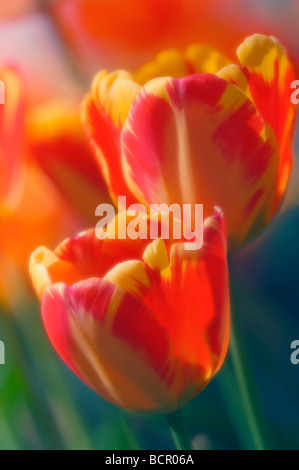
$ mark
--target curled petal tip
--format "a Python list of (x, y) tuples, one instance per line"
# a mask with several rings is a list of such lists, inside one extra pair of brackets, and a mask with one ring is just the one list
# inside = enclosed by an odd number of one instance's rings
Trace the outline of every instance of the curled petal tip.
[(215, 217), (218, 217), (219, 219), (223, 219), (224, 216), (223, 213), (222, 209), (218, 206), (214, 206), (214, 213)]

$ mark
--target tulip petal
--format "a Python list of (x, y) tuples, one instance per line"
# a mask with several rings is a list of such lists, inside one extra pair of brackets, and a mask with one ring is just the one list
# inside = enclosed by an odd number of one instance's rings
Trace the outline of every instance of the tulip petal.
[(166, 77), (181, 78), (187, 75), (195, 73), (215, 73), (230, 63), (229, 59), (213, 48), (202, 44), (194, 44), (187, 47), (185, 52), (175, 49), (165, 50), (156, 55), (155, 59), (147, 63), (138, 70), (134, 76), (134, 80), (141, 85), (144, 85), (152, 79), (160, 77)]
[(102, 173), (110, 192), (112, 198), (116, 203), (118, 195), (127, 196), (128, 204), (133, 204), (135, 200), (132, 195), (124, 180), (121, 168), (120, 146), (119, 141), (120, 131), (129, 111), (131, 104), (140, 88), (137, 84), (134, 83), (129, 73), (122, 71), (115, 72), (110, 74), (102, 70), (95, 78), (93, 84), (92, 94), (86, 97), (83, 103), (82, 112), (82, 117), (85, 131), (100, 167)]
[(190, 63), (190, 66), (185, 58), (184, 53), (176, 49), (170, 49), (161, 52), (157, 55), (153, 61), (147, 63), (137, 71), (134, 77), (135, 81), (141, 85), (145, 85), (149, 81), (153, 79), (158, 77), (169, 76), (179, 78), (194, 72), (194, 70)]
[[(226, 257), (226, 239), (223, 218), (221, 213), (206, 219), (204, 227), (204, 245), (201, 250), (185, 251), (183, 242), (172, 246), (170, 265), (160, 273), (161, 277), (153, 276), (152, 288), (148, 290), (144, 298), (144, 302), (155, 314), (161, 323), (170, 333), (174, 346), (176, 355), (190, 364), (196, 364), (205, 372), (197, 383), (199, 387), (203, 387), (221, 366), (228, 348), (229, 336), (229, 308), (228, 285), (228, 273)], [(196, 377), (191, 380), (196, 382)]]
[(259, 218), (261, 225), (265, 224), (265, 205), (276, 196), (274, 184), (279, 162), (279, 154), (276, 140), (272, 130), (264, 121), (254, 105), (240, 89), (211, 74), (194, 74), (182, 79), (160, 78), (149, 82), (135, 100), (121, 135), (124, 173), (127, 183), (138, 200), (147, 203), (185, 204), (204, 203), (204, 217), (213, 213), (214, 206), (219, 205), (224, 212), (231, 247), (238, 244), (246, 238), (253, 235), (258, 227), (252, 229), (253, 221)]
[(242, 67), (233, 66), (220, 71), (219, 76), (241, 87), (255, 104), (265, 122), (273, 128), (280, 149), (280, 161), (277, 179), (276, 197), (274, 203), (270, 208), (268, 218), (273, 217), (284, 193), (289, 179), (292, 167), (292, 152), (291, 148), (294, 131), (296, 108), (292, 103), (290, 97), (291, 84), (295, 78), (294, 72), (283, 47), (276, 38), (255, 34), (244, 41), (238, 49), (238, 54)]
[(167, 268), (169, 264), (168, 255), (166, 247), (164, 242), (161, 238), (154, 241), (148, 245), (143, 255), (143, 259), (148, 266), (154, 271), (158, 270), (160, 272)]
[(101, 111), (103, 110), (105, 114), (113, 123), (116, 129), (120, 130), (122, 127), (128, 115), (132, 103), (136, 96), (140, 90), (140, 86), (135, 82), (132, 75), (126, 71), (120, 70), (110, 73), (104, 70), (98, 73), (94, 79), (92, 87), (92, 94), (96, 107)]
[[(30, 272), (37, 295), (41, 298), (45, 290), (50, 284), (61, 282), (69, 286), (83, 278), (96, 277), (104, 277), (112, 283), (120, 286), (129, 292), (136, 292), (138, 285), (143, 286), (147, 285), (147, 276), (144, 270), (144, 264), (140, 261), (133, 261), (141, 259), (144, 252), (149, 265), (154, 269), (154, 265), (159, 266), (168, 262), (167, 250), (162, 240), (156, 240), (157, 248), (162, 243), (164, 248), (155, 249), (151, 255), (148, 243), (150, 236), (150, 224), (153, 220), (158, 228), (157, 233), (161, 233), (161, 226), (164, 222), (164, 213), (156, 216), (144, 215), (146, 229), (141, 238), (134, 237), (130, 227), (131, 221), (136, 216), (128, 212), (120, 212), (108, 225), (103, 239), (98, 238), (94, 229), (81, 232), (75, 237), (66, 239), (52, 252), (44, 247), (40, 247), (32, 253), (30, 261)], [(169, 248), (172, 234), (170, 230), (170, 240), (165, 240)], [(136, 285), (136, 278), (141, 277)], [(131, 285), (131, 290), (127, 285)], [(153, 254), (155, 252), (155, 261)]]
[[(76, 237), (67, 239), (58, 246), (55, 251), (55, 255), (61, 260), (71, 263), (81, 274), (81, 278), (94, 277), (103, 277), (113, 267), (117, 264), (122, 262), (136, 259), (140, 259), (148, 241), (142, 239), (132, 240), (128, 238), (124, 239), (108, 238), (101, 240), (97, 238), (94, 229), (90, 229), (77, 235)], [(63, 277), (59, 280), (63, 281)]]
[(85, 138), (80, 117), (80, 107), (78, 101), (64, 100), (54, 100), (35, 107), (28, 112), (27, 123), (27, 135), (30, 157), (37, 161), (39, 165), (54, 183), (65, 197), (90, 220), (94, 221), (94, 210), (101, 203), (109, 200), (109, 196), (107, 186), (98, 169), (98, 165)]
[(42, 315), (46, 331), (54, 347), (60, 356), (75, 373), (101, 396), (107, 400), (122, 407), (137, 411), (156, 412), (167, 412), (177, 408), (179, 396), (177, 390), (172, 388), (178, 374), (183, 375), (179, 363), (174, 360), (171, 341), (167, 332), (159, 324), (149, 309), (138, 300), (122, 290), (103, 280), (89, 279), (70, 287), (60, 284), (53, 285), (45, 293), (42, 305)]
[(186, 60), (190, 67), (193, 72), (191, 73), (216, 73), (222, 68), (230, 64), (231, 61), (224, 55), (217, 50), (212, 47), (202, 44), (193, 44), (188, 47), (186, 51), (185, 56)]
[(131, 260), (124, 262), (120, 263), (110, 270), (103, 279), (121, 288), (127, 292), (137, 297), (142, 298), (150, 286), (151, 285), (150, 280), (147, 273), (145, 264), (141, 261), (137, 260)]
[(39, 298), (41, 299), (46, 289), (52, 284), (59, 282), (63, 282), (69, 286), (80, 280), (80, 272), (72, 263), (60, 259), (51, 251), (44, 247), (40, 247), (31, 254), (29, 269), (34, 288)]

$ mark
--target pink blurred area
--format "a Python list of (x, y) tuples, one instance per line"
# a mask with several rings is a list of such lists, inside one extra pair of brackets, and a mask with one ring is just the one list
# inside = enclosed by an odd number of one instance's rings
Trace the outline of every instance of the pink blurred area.
[(29, 105), (34, 105), (53, 98), (62, 97), (66, 99), (81, 96), (82, 90), (63, 49), (55, 31), (53, 24), (45, 14), (41, 12), (32, 12), (27, 14), (8, 19), (2, 17), (0, 21), (0, 62), (7, 64), (12, 65), (18, 69), (25, 83), (26, 94)]

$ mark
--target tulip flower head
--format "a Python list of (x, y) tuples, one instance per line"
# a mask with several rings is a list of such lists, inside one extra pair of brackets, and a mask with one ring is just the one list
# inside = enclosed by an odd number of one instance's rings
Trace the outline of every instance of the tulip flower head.
[[(228, 346), (229, 336), (229, 303), (225, 229), (222, 214), (218, 212), (204, 222), (204, 244), (200, 250), (186, 251), (183, 243), (178, 243), (173, 240), (119, 239), (97, 239), (94, 230), (84, 232), (72, 239), (67, 239), (53, 253), (42, 246), (31, 255), (30, 270), (34, 286), (41, 301), (42, 317), (46, 331), (55, 349), (68, 366), (88, 385), (105, 399), (117, 405), (134, 411), (154, 413), (165, 413), (174, 411), (196, 396), (210, 381), (223, 363)], [(122, 213), (117, 216), (117, 224), (124, 223)]]
[(295, 108), (290, 99), (290, 88), (294, 78), (292, 67), (281, 44), (274, 38), (261, 35), (255, 35), (246, 39), (238, 49), (239, 65), (231, 65), (227, 59), (218, 52), (204, 46), (190, 46), (184, 54), (175, 50), (166, 51), (158, 55), (156, 59), (143, 67), (134, 75), (123, 70), (112, 73), (100, 72), (94, 80), (91, 94), (86, 98), (83, 110), (83, 118), (87, 135), (95, 152), (112, 196), (124, 195), (143, 204), (203, 204), (205, 217), (211, 215), (215, 206), (222, 208), (225, 217), (230, 249), (238, 247), (259, 233), (270, 221), (276, 212), (285, 193), (292, 167), (292, 153), (291, 149), (295, 119)]

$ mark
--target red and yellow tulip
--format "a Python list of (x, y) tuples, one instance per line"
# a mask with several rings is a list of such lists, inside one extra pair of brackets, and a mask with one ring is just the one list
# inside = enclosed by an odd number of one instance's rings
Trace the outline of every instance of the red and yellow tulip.
[[(101, 396), (112, 403), (131, 410), (146, 412), (171, 412), (189, 401), (207, 385), (222, 365), (227, 350), (229, 337), (229, 303), (225, 229), (222, 215), (218, 212), (204, 222), (204, 245), (200, 250), (185, 251), (184, 244), (172, 241), (136, 239), (97, 239), (94, 230), (81, 233), (75, 238), (65, 240), (53, 253), (42, 246), (31, 255), (30, 270), (34, 286), (41, 301), (42, 318), (48, 335), (58, 354), (81, 379)], [(127, 223), (122, 219), (127, 213), (121, 213), (116, 220), (118, 224)], [(114, 225), (112, 221), (107, 230), (108, 235)]]
[(124, 195), (147, 205), (154, 203), (204, 204), (205, 216), (211, 215), (215, 204), (223, 210), (226, 221), (230, 248), (237, 247), (261, 231), (274, 216), (285, 192), (292, 166), (292, 153), (291, 149), (295, 119), (295, 108), (290, 99), (291, 84), (294, 79), (293, 71), (282, 45), (274, 38), (257, 34), (246, 39), (238, 49), (239, 65), (229, 65), (229, 60), (218, 52), (204, 46), (190, 46), (184, 54), (176, 50), (165, 51), (143, 67), (134, 75), (125, 71), (117, 71), (113, 73), (101, 72), (94, 79), (92, 91), (85, 101), (83, 117), (87, 134), (94, 149), (112, 196)]

